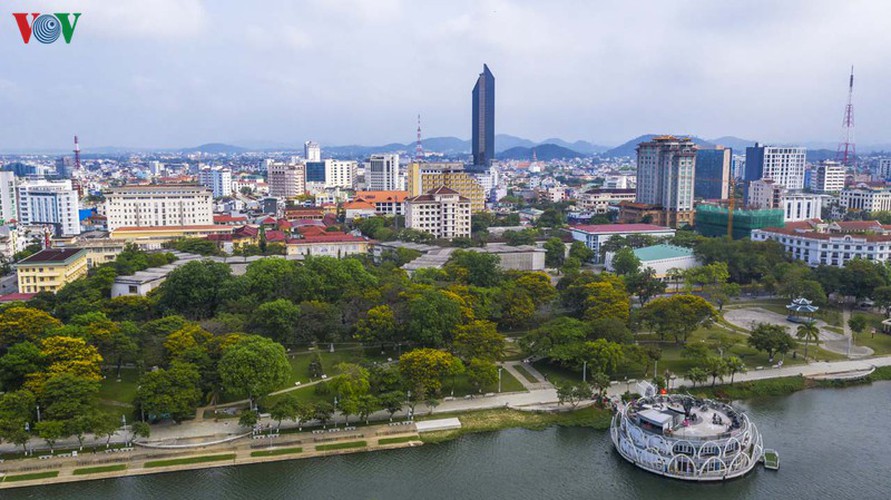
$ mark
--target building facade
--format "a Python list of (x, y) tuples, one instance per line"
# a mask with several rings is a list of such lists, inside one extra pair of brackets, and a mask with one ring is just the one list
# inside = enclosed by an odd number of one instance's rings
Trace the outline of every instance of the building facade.
[(804, 184), (806, 160), (806, 147), (766, 146), (758, 143), (754, 146), (746, 148), (745, 172), (744, 181), (753, 181), (761, 179), (770, 179), (789, 190), (800, 190), (805, 188)]
[(747, 207), (758, 209), (772, 209), (783, 208), (783, 203), (786, 190), (783, 186), (770, 179), (763, 179), (750, 182), (748, 186), (747, 201)]
[(6, 224), (9, 220), (18, 219), (18, 207), (16, 191), (16, 180), (14, 172), (8, 171), (0, 171), (0, 225)]
[(663, 227), (651, 224), (603, 224), (599, 225), (583, 225), (571, 226), (568, 230), (575, 241), (581, 241), (596, 254), (594, 258), (595, 263), (600, 262), (603, 257), (602, 244), (615, 236), (627, 237), (631, 235), (648, 235), (656, 238), (671, 237), (675, 236), (675, 230), (669, 227)]
[(785, 222), (797, 221), (821, 218), (823, 200), (825, 195), (806, 193), (790, 193), (785, 195), (783, 200), (784, 218)]
[(886, 211), (891, 210), (891, 191), (887, 190), (857, 189), (843, 189), (840, 194), (840, 204), (842, 208), (849, 210), (859, 210), (867, 212)]
[(672, 228), (693, 223), (695, 169), (696, 155), (694, 143), (688, 138), (676, 138), (672, 136), (659, 136), (648, 142), (640, 143), (637, 148), (637, 170), (636, 203), (659, 206), (666, 214), (665, 218)]
[(431, 190), (426, 194), (405, 199), (405, 219), (406, 227), (430, 233), (437, 238), (452, 239), (458, 237), (471, 237), (471, 205), (470, 200), (462, 196), (456, 191), (446, 187), (440, 187)]
[(729, 193), (731, 173), (732, 149), (719, 146), (713, 149), (696, 149), (695, 172), (694, 197), (698, 199), (728, 199)]
[(618, 204), (622, 202), (633, 202), (636, 196), (635, 189), (598, 189), (577, 196), (577, 204), (581, 210), (597, 214), (604, 214), (609, 212), (610, 208), (618, 209)]
[(812, 169), (810, 187), (812, 191), (823, 193), (837, 193), (842, 191), (845, 187), (846, 169), (837, 162), (827, 160), (819, 164)]
[(17, 275), (19, 292), (23, 293), (56, 292), (67, 284), (81, 277), (86, 276), (88, 270), (87, 259), (87, 251), (83, 249), (45, 249), (26, 258), (14, 265)]
[(286, 198), (293, 198), (305, 194), (306, 190), (306, 169), (305, 164), (273, 162), (268, 165), (267, 170), (267, 183), (269, 187), (269, 195), (273, 197)]
[(840, 222), (827, 224), (817, 221), (801, 221), (780, 227), (759, 229), (752, 232), (752, 240), (757, 241), (773, 240), (782, 245), (793, 259), (802, 261), (810, 266), (829, 265), (842, 267), (849, 261), (856, 258), (877, 262), (887, 262), (891, 256), (891, 226), (884, 226), (875, 221)]
[(355, 194), (355, 200), (361, 200), (373, 204), (376, 215), (403, 215), (405, 212), (404, 207), (404, 203), (408, 195), (408, 191), (357, 191)]
[(306, 162), (321, 162), (321, 151), (320, 146), (317, 142), (311, 141), (306, 141), (304, 145), (304, 157)]
[(119, 188), (112, 188), (106, 196), (106, 211), (108, 230), (113, 231), (122, 227), (153, 227), (213, 225), (213, 196), (211, 191), (204, 186), (188, 185), (157, 185), (155, 186), (127, 186)]
[(485, 210), (486, 190), (479, 180), (477, 175), (465, 171), (463, 164), (455, 162), (437, 163), (416, 163), (409, 164), (406, 175), (406, 191), (412, 196), (417, 196), (439, 187), (448, 187), (471, 201), (471, 211), (476, 212)]
[(199, 170), (198, 177), (198, 182), (212, 191), (214, 199), (232, 195), (233, 190), (232, 183), (232, 176), (231, 169), (216, 167), (214, 168), (206, 168)]
[(358, 165), (356, 161), (348, 161), (328, 159), (324, 161), (325, 167), (325, 188), (352, 188), (354, 187)]
[(479, 166), (489, 166), (495, 157), (495, 78), (485, 63), (472, 91), (472, 142), (473, 164)]
[(56, 227), (56, 235), (76, 235), (80, 233), (79, 208), (79, 201), (77, 193), (73, 188), (71, 180), (56, 180), (52, 181), (40, 179), (21, 182), (17, 189), (18, 218), (20, 223), (27, 225), (47, 224)]
[(399, 154), (381, 154), (371, 156), (368, 167), (366, 170), (366, 189), (370, 191), (391, 191), (400, 190), (399, 181)]

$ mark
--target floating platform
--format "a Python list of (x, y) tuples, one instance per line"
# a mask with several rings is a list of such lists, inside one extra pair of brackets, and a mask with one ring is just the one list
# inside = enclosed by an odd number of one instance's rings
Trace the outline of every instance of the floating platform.
[(765, 468), (771, 470), (778, 470), (780, 465), (778, 451), (771, 449), (765, 449), (763, 455), (763, 463)]

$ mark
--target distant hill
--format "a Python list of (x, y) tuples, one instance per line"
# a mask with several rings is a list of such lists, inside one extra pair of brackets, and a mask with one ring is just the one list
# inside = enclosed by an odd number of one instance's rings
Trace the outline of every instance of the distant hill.
[(248, 150), (242, 147), (219, 143), (208, 143), (196, 147), (183, 149), (182, 152), (187, 153), (194, 153), (196, 152), (212, 154), (235, 154), (247, 152)]
[(577, 152), (591, 155), (594, 154), (601, 153), (610, 149), (608, 146), (597, 145), (586, 141), (580, 140), (570, 143), (558, 138), (550, 138), (541, 141), (541, 144), (552, 144), (566, 148)]
[(746, 147), (751, 147), (758, 141), (744, 139), (732, 136), (725, 136), (714, 139), (711, 139), (707, 142), (731, 148), (734, 150), (734, 154), (744, 154)]
[(538, 160), (543, 161), (548, 161), (557, 159), (578, 158), (589, 156), (588, 155), (560, 146), (553, 144), (542, 144), (530, 148), (518, 146), (502, 152), (497, 155), (498, 159), (503, 160), (531, 160), (534, 152)]
[[(639, 143), (649, 141), (658, 136), (655, 134), (646, 134), (630, 140), (619, 146), (604, 152), (599, 156), (606, 157), (632, 157), (636, 155), (636, 149)], [(706, 147), (714, 147), (713, 143), (697, 137), (683, 134), (671, 134), (677, 137), (690, 137), (696, 145)]]
[(540, 144), (530, 140), (505, 134), (496, 134), (495, 141), (495, 148), (496, 154), (517, 147), (530, 148)]
[[(583, 156), (605, 151), (608, 147), (596, 145), (586, 141), (578, 141), (571, 143), (558, 138), (554, 138), (539, 142), (506, 134), (497, 134), (495, 141), (496, 156), (502, 158), (502, 153), (517, 148), (524, 148), (530, 151), (532, 147), (546, 146), (558, 146), (572, 151), (573, 155), (567, 157)], [(345, 157), (361, 157), (373, 154), (394, 153), (414, 154), (416, 144), (413, 140), (404, 144), (395, 143), (379, 146), (348, 145), (344, 146), (322, 146), (323, 154)], [(422, 146), (426, 152), (434, 152), (452, 155), (470, 155), (473, 142), (455, 137), (432, 137), (422, 140)]]

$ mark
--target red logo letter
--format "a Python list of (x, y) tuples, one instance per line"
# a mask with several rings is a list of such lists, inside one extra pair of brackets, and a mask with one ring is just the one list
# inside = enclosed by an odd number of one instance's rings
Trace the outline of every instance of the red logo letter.
[(32, 33), (32, 27), (33, 21), (41, 14), (37, 13), (31, 13), (32, 18), (30, 23), (28, 23), (27, 18), (28, 13), (13, 13), (14, 18), (15, 18), (23, 40), (25, 44), (28, 44)]

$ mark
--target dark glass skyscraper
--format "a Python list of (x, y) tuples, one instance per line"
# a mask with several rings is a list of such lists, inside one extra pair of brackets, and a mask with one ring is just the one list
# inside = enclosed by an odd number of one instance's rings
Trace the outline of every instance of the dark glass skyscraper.
[(472, 141), (473, 163), (477, 166), (488, 166), (494, 158), (495, 149), (494, 145), (495, 137), (494, 121), (495, 117), (495, 79), (488, 67), (484, 64), (483, 71), (479, 76), (472, 92)]

